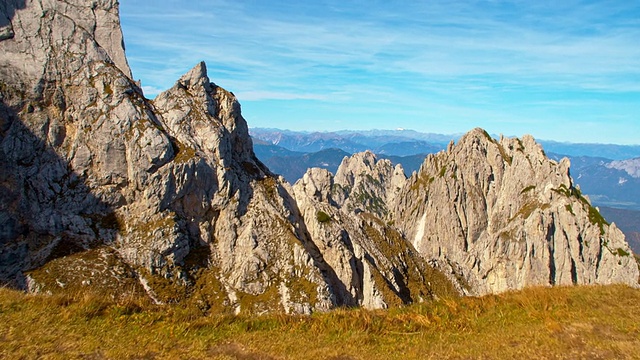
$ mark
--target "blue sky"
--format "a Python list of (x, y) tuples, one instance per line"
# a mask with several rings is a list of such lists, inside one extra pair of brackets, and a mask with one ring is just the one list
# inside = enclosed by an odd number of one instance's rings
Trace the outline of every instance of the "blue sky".
[(239, 98), (248, 126), (317, 131), (406, 128), (424, 132), (451, 134), (464, 132), (479, 126), (495, 134), (516, 135), (531, 134), (540, 139), (576, 142), (640, 144), (640, 0), (596, 1), (395, 1), (319, 0), (315, 1), (126, 0), (119, 2), (127, 55), (135, 78), (141, 80), (146, 97), (153, 98), (159, 92), (172, 86), (179, 77), (200, 61), (206, 61), (211, 81), (233, 92)]

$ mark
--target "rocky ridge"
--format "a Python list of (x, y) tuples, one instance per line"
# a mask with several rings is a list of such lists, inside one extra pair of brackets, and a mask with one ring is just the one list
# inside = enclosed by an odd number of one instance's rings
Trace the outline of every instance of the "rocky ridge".
[[(1, 204), (0, 274), (2, 282), (40, 292), (103, 290), (112, 296), (123, 295), (121, 289), (147, 295), (158, 302), (183, 301), (204, 312), (251, 312), (277, 311), (305, 313), (346, 305), (378, 307), (413, 301), (407, 290), (414, 286), (408, 272), (417, 279), (422, 301), (435, 296), (433, 289), (404, 264), (397, 264), (376, 254), (376, 261), (349, 275), (332, 268), (344, 260), (326, 261), (319, 246), (329, 242), (324, 237), (312, 238), (293, 195), (293, 189), (256, 160), (246, 124), (234, 95), (209, 81), (204, 63), (199, 64), (153, 101), (147, 100), (131, 78), (123, 48), (116, 1), (84, 2), (45, 1), (26, 4), (17, 0), (5, 4), (2, 10), (11, 30), (0, 42), (2, 69), (2, 155)], [(366, 252), (381, 253), (370, 243), (366, 250), (348, 250), (363, 257)]]
[(407, 180), (401, 169), (366, 152), (344, 159), (335, 176), (325, 170), (312, 169), (292, 187), (256, 159), (246, 124), (234, 95), (209, 81), (204, 63), (197, 65), (153, 101), (145, 98), (126, 64), (116, 1), (9, 1), (0, 5), (0, 168), (0, 222), (0, 282), (42, 292), (98, 290), (115, 297), (128, 293), (145, 294), (158, 302), (183, 302), (202, 312), (261, 313), (267, 311), (307, 313), (344, 305), (379, 308), (423, 301), (460, 292), (481, 294), (532, 285), (622, 282), (637, 286), (638, 270), (619, 231), (601, 220), (598, 213), (571, 183), (567, 162), (549, 162), (532, 138), (494, 140), (478, 129), (444, 152), (427, 158), (420, 171)]
[(638, 268), (621, 231), (613, 224), (609, 225), (600, 214), (573, 184), (569, 171), (570, 165), (566, 158), (558, 163), (547, 158), (542, 149), (532, 137), (493, 139), (481, 129), (476, 129), (462, 137), (458, 144), (451, 144), (446, 151), (427, 157), (420, 170), (409, 178), (393, 206), (392, 215), (398, 227), (422, 255), (454, 273), (470, 294), (494, 293), (528, 286), (551, 285), (626, 283), (637, 287)]

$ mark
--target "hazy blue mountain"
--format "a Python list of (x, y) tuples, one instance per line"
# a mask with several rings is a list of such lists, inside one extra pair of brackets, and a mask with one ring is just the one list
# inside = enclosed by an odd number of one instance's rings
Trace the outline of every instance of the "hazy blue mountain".
[[(267, 128), (251, 128), (250, 133), (254, 139), (259, 139), (274, 145), (278, 145), (293, 151), (312, 152), (330, 148), (338, 148), (351, 153), (370, 150), (376, 153), (383, 153), (402, 156), (432, 152), (437, 148), (444, 149), (451, 140), (457, 141), (461, 134), (445, 134), (423, 133), (411, 130), (398, 129), (394, 130), (375, 130), (359, 131), (347, 130), (332, 132), (309, 132), (295, 131)], [(545, 151), (549, 153), (562, 154), (573, 157), (584, 156), (614, 160), (624, 160), (640, 157), (640, 145), (593, 144), (560, 142), (544, 140), (539, 140)], [(415, 152), (411, 154), (410, 147), (415, 147)], [(399, 148), (398, 152), (393, 152), (394, 146)], [(431, 146), (431, 149), (425, 149), (421, 146)]]
[(315, 132), (309, 133), (275, 129), (251, 128), (250, 133), (251, 137), (273, 145), (277, 145), (292, 151), (308, 153), (332, 148), (341, 149), (350, 153), (354, 153), (367, 150), (368, 146), (354, 142), (345, 137), (335, 133), (327, 132)]
[(458, 141), (462, 134), (447, 134), (425, 133), (419, 132), (412, 130), (398, 129), (396, 130), (369, 130), (361, 131), (345, 130), (336, 132), (336, 133), (352, 139), (357, 142), (361, 143), (366, 140), (360, 140), (361, 138), (368, 139), (378, 138), (382, 140), (382, 143), (386, 142), (397, 142), (404, 141), (407, 139), (420, 140), (435, 144), (447, 145), (452, 140)]
[(623, 231), (634, 253), (640, 254), (640, 211), (634, 210), (619, 209), (606, 207), (600, 207), (600, 212), (608, 222), (615, 222), (618, 228)]
[(278, 156), (282, 157), (287, 156), (301, 156), (305, 154), (304, 152), (300, 152), (292, 151), (283, 147), (275, 145), (270, 144), (265, 142), (254, 139), (254, 151), (259, 159), (267, 159), (271, 157)]
[(541, 140), (539, 141), (543, 146), (544, 150), (549, 153), (564, 154), (571, 157), (584, 156), (599, 158), (604, 158), (614, 160), (623, 160), (640, 157), (640, 145), (626, 145), (604, 144), (591, 144), (569, 143), (565, 143)]
[(332, 148), (340, 149), (351, 154), (368, 150), (378, 154), (382, 154), (398, 156), (404, 156), (435, 152), (445, 149), (448, 143), (456, 137), (447, 135), (431, 134), (424, 134), (408, 130), (399, 130), (389, 131), (377, 130), (358, 132), (347, 131), (335, 132), (298, 132), (286, 130), (258, 128), (251, 128), (250, 133), (254, 141), (259, 141), (263, 144), (277, 145), (292, 151), (309, 153)]
[(255, 151), (258, 159), (266, 165), (269, 169), (275, 173), (283, 176), (289, 183), (293, 184), (304, 175), (308, 168), (317, 167), (326, 169), (335, 174), (336, 170), (346, 155), (349, 156), (352, 154), (339, 149), (325, 149), (317, 152), (307, 153), (296, 153), (289, 155), (265, 157), (265, 152)]
[(388, 159), (392, 162), (394, 166), (397, 164), (401, 164), (403, 167), (406, 176), (410, 176), (414, 171), (418, 171), (420, 167), (424, 161), (427, 154), (419, 154), (404, 156), (391, 156), (383, 154), (379, 154), (378, 157)]
[(385, 144), (371, 150), (377, 154), (382, 154), (392, 156), (409, 156), (418, 154), (433, 153), (446, 149), (446, 145), (442, 145), (434, 144), (423, 141), (415, 140), (417, 141), (408, 141), (389, 143)]
[[(571, 161), (571, 174), (575, 182), (580, 185), (582, 192), (588, 195), (594, 204), (598, 206), (605, 206), (617, 208), (640, 210), (640, 178), (635, 178), (625, 171), (609, 167), (612, 160), (600, 157), (578, 156), (567, 156)], [(550, 158), (558, 160), (565, 156), (552, 153), (548, 153)]]

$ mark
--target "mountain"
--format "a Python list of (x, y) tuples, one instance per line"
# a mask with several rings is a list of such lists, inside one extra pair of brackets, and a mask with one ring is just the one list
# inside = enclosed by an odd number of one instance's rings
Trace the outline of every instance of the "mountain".
[(251, 128), (250, 133), (253, 138), (297, 152), (316, 152), (322, 150), (333, 148), (338, 148), (350, 153), (365, 151), (367, 146), (354, 142), (347, 138), (336, 133), (326, 132), (315, 132), (309, 133), (297, 132), (286, 130), (273, 129)]
[[(446, 284), (434, 289), (423, 277), (407, 277), (412, 273), (394, 259), (380, 259), (379, 245), (354, 234), (343, 260), (361, 270), (355, 259), (374, 259), (365, 273), (356, 271), (347, 284), (342, 269), (334, 269), (317, 246), (327, 239), (312, 239), (289, 185), (269, 171), (255, 156), (246, 124), (234, 95), (210, 82), (204, 62), (197, 65), (151, 103), (132, 79), (124, 54), (116, 0), (90, 4), (80, 1), (29, 3), (15, 0), (3, 5), (1, 15), (9, 20), (10, 32), (0, 43), (1, 80), (1, 133), (0, 218), (3, 223), (0, 242), (0, 274), (2, 283), (39, 292), (99, 291), (107, 296), (125, 296), (129, 293), (145, 294), (157, 302), (182, 302), (206, 312), (257, 313), (268, 311), (303, 313), (326, 310), (338, 306), (364, 306), (385, 307), (390, 304), (429, 299), (449, 291)], [(416, 258), (418, 269), (439, 274)], [(410, 248), (406, 241), (395, 237), (399, 248)], [(384, 226), (371, 231), (385, 231)]]
[[(332, 173), (336, 173), (338, 167), (344, 158), (353, 155), (341, 149), (331, 148), (309, 153), (298, 152), (292, 151), (276, 145), (266, 144), (261, 140), (257, 140), (254, 144), (254, 150), (258, 159), (266, 165), (271, 170), (275, 173), (281, 175), (290, 183), (294, 183), (301, 178), (306, 173), (307, 169), (315, 167), (326, 169)], [(406, 172), (410, 173), (418, 170), (427, 154), (419, 154), (404, 156), (398, 156), (379, 154), (379, 158), (389, 159), (394, 165), (398, 164), (402, 164)]]
[(356, 132), (351, 131), (329, 132), (298, 132), (286, 130), (258, 128), (250, 128), (252, 138), (264, 144), (276, 145), (292, 151), (308, 153), (315, 152), (332, 148), (341, 150), (351, 154), (368, 150), (388, 156), (407, 156), (422, 153), (438, 152), (446, 148), (452, 137), (447, 135), (431, 134), (423, 134), (418, 132), (406, 130), (398, 130), (392, 131), (376, 130)]
[[(580, 185), (582, 192), (589, 195), (590, 199), (598, 206), (603, 206), (634, 210), (640, 210), (640, 177), (633, 176), (635, 169), (633, 166), (635, 160), (617, 161), (600, 157), (576, 156), (570, 156), (571, 166), (571, 173), (576, 182)], [(554, 159), (559, 160), (566, 156), (550, 153), (549, 156)]]
[(640, 211), (605, 207), (600, 207), (599, 209), (604, 218), (611, 221), (615, 221), (616, 225), (623, 231), (631, 248), (635, 254), (640, 254)]
[(450, 144), (446, 152), (428, 155), (419, 172), (410, 177), (391, 207), (392, 219), (397, 227), (423, 256), (430, 258), (442, 267), (457, 275), (470, 293), (483, 294), (534, 285), (562, 285), (616, 281), (635, 276), (635, 264), (622, 232), (609, 224), (574, 185), (569, 173), (569, 161), (564, 159), (558, 163), (547, 158), (539, 144), (531, 137), (495, 140), (479, 128), (465, 135), (457, 144)]
[[(369, 150), (377, 154), (404, 156), (422, 153), (435, 153), (446, 148), (451, 140), (457, 141), (461, 138), (461, 134), (445, 134), (423, 133), (411, 130), (400, 129), (396, 130), (379, 130), (357, 131), (346, 130), (334, 132), (308, 132), (263, 128), (251, 128), (250, 132), (254, 140), (281, 146), (293, 151), (306, 152), (313, 152), (328, 148), (339, 148), (350, 153), (354, 153)], [(578, 157), (603, 158), (612, 160), (624, 160), (640, 158), (640, 145), (592, 144), (570, 143), (544, 140), (539, 141), (547, 153), (562, 154), (571, 158)], [(500, 136), (492, 135), (497, 140)]]
[(640, 178), (640, 157), (638, 158), (630, 159), (618, 161), (614, 161), (607, 165), (607, 167), (624, 171), (628, 174), (634, 178)]
[(636, 145), (597, 144), (563, 143), (564, 142), (547, 141), (541, 140), (540, 142), (547, 152), (562, 154), (573, 157), (578, 156), (597, 157), (618, 160), (622, 160), (640, 157), (640, 146)]
[(267, 154), (267, 148), (272, 149), (275, 147), (283, 149), (274, 145), (256, 145), (257, 155), (260, 160), (274, 172), (284, 177), (288, 182), (293, 183), (302, 177), (308, 168), (316, 167), (323, 168), (335, 173), (343, 158), (351, 155), (343, 150), (330, 148), (310, 153), (302, 153), (274, 150)]
[[(366, 151), (343, 157), (334, 175), (325, 169), (311, 168), (292, 186), (257, 159), (248, 126), (235, 95), (211, 82), (204, 62), (196, 65), (151, 102), (132, 79), (124, 52), (116, 0), (36, 2), (9, 0), (1, 5), (0, 52), (0, 211), (0, 283), (33, 292), (94, 293), (113, 298), (142, 295), (158, 303), (177, 303), (205, 314), (311, 313), (346, 306), (382, 308), (466, 294), (486, 294), (535, 285), (594, 284), (622, 283), (638, 287), (638, 268), (620, 230), (608, 224), (573, 184), (566, 161), (550, 161), (532, 138), (495, 140), (479, 128), (448, 144), (446, 150), (427, 157), (417, 172), (407, 178), (402, 167)], [(278, 140), (317, 150), (331, 144), (361, 145), (333, 134), (314, 134), (311, 141), (285, 133)], [(294, 155), (275, 147), (261, 150), (281, 157)]]

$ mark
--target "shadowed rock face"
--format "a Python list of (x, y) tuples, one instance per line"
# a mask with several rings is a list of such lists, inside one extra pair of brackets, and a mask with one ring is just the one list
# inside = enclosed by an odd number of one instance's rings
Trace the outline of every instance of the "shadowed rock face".
[[(246, 124), (234, 95), (209, 82), (204, 64), (199, 64), (151, 104), (132, 80), (123, 50), (116, 1), (94, 2), (90, 7), (82, 2), (45, 1), (3, 10), (3, 16), (10, 20), (13, 34), (0, 42), (2, 70), (1, 142), (3, 172), (0, 184), (2, 232), (0, 252), (2, 281), (45, 291), (89, 285), (88, 277), (103, 276), (95, 271), (96, 255), (132, 269), (121, 276), (110, 277), (110, 281), (127, 283), (132, 276), (140, 281), (150, 295), (160, 301), (179, 301), (191, 295), (201, 276), (215, 283), (202, 297), (203, 306), (239, 311), (259, 311), (269, 309), (304, 312), (334, 306), (331, 296), (332, 279), (319, 254), (308, 245), (295, 206), (279, 181), (255, 159)], [(106, 246), (117, 250), (113, 252), (87, 250)], [(289, 288), (298, 286), (294, 295)]]
[[(279, 311), (305, 313), (345, 305), (378, 308), (426, 300), (458, 292), (485, 293), (538, 284), (637, 282), (637, 270), (627, 254), (628, 248), (616, 228), (607, 226), (572, 186), (567, 162), (551, 163), (532, 139), (493, 141), (480, 131), (474, 131), (446, 152), (427, 158), (420, 172), (409, 179), (387, 161), (379, 161), (369, 152), (346, 158), (335, 175), (314, 168), (292, 187), (256, 160), (245, 121), (234, 95), (210, 82), (204, 62), (197, 65), (151, 103), (132, 80), (124, 53), (116, 0), (91, 1), (6, 2), (0, 6), (0, 200), (0, 281), (36, 291), (99, 290), (115, 297), (130, 292), (146, 293), (158, 302), (182, 301), (204, 312), (250, 312)], [(446, 271), (452, 283), (433, 266)]]
[[(369, 305), (374, 308), (413, 300), (407, 293), (408, 279), (389, 270), (384, 277), (375, 274), (378, 288), (361, 289), (363, 281), (345, 284), (336, 262), (325, 261), (321, 247), (324, 239), (312, 239), (289, 185), (274, 175), (255, 158), (246, 123), (234, 95), (210, 82), (204, 62), (197, 65), (151, 103), (131, 79), (124, 54), (116, 1), (93, 2), (90, 7), (82, 2), (45, 1), (22, 6), (12, 3), (2, 11), (12, 30), (0, 43), (2, 68), (2, 169), (0, 193), (3, 199), (0, 217), (4, 224), (1, 236), (2, 281), (37, 291), (63, 291), (98, 287), (107, 292), (125, 288), (146, 293), (157, 301), (188, 301), (204, 311), (259, 312), (276, 310), (303, 313), (344, 305)], [(361, 294), (397, 286), (370, 302)], [(423, 283), (421, 301), (435, 294)], [(391, 285), (384, 281), (395, 276), (403, 279)]]

